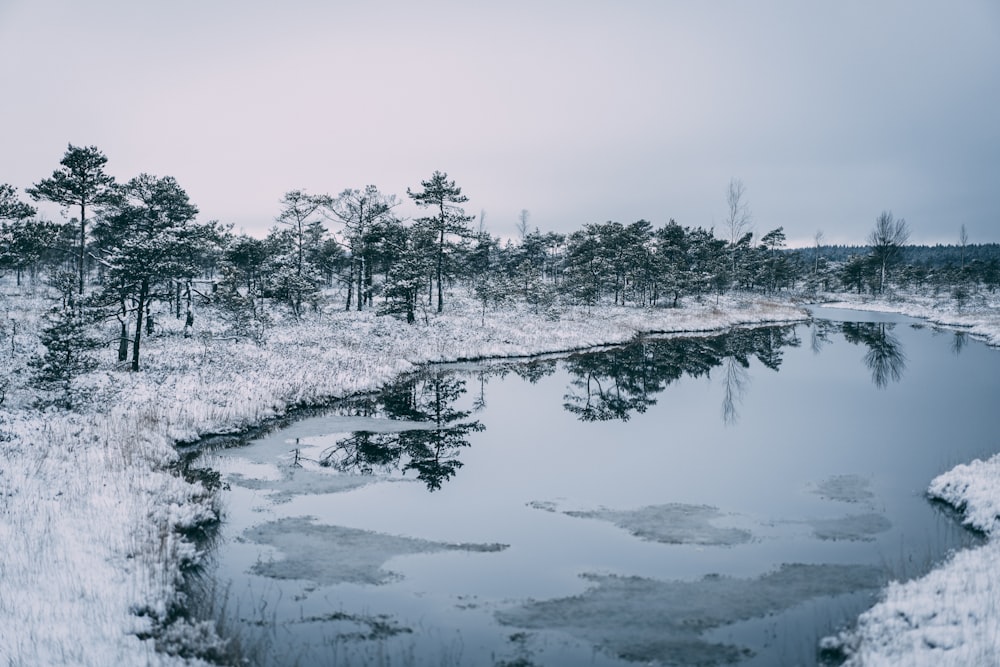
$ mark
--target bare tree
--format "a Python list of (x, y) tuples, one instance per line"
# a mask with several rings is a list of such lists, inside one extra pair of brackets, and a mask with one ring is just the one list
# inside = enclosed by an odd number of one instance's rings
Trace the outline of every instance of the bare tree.
[(518, 216), (517, 230), (521, 238), (524, 239), (528, 234), (528, 223), (530, 216), (530, 212), (526, 209), (522, 209)]
[(879, 278), (878, 289), (879, 293), (883, 293), (886, 280), (888, 267), (898, 258), (901, 249), (909, 239), (909, 229), (904, 218), (894, 219), (891, 211), (885, 210), (878, 216), (875, 227), (868, 237), (868, 242), (872, 249), (872, 255), (879, 269)]
[(966, 228), (964, 224), (962, 224), (959, 237), (961, 253), (961, 268), (964, 272), (965, 262), (965, 257), (966, 247), (968, 243), (968, 234)]
[(727, 212), (724, 224), (729, 234), (730, 247), (732, 255), (732, 269), (735, 276), (737, 268), (737, 249), (742, 239), (751, 232), (752, 224), (752, 215), (746, 200), (746, 189), (742, 181), (734, 177), (730, 181), (727, 192)]
[(814, 244), (815, 248), (814, 257), (814, 274), (818, 274), (819, 270), (820, 248), (824, 238), (824, 232), (821, 230), (817, 230), (814, 236)]
[(732, 178), (729, 184), (727, 194), (727, 216), (725, 222), (730, 238), (730, 242), (734, 245), (743, 237), (745, 233), (751, 230), (752, 216), (746, 197), (746, 188), (740, 179)]

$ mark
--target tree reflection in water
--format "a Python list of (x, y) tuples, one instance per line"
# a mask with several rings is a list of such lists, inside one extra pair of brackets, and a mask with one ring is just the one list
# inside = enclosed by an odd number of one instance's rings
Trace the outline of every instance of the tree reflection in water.
[(952, 340), (951, 350), (957, 355), (961, 354), (961, 353), (968, 343), (968, 335), (964, 332), (960, 331), (956, 331)]
[[(644, 413), (667, 386), (683, 377), (709, 377), (713, 369), (722, 367), (723, 394), (721, 411), (724, 422), (732, 426), (739, 418), (739, 406), (750, 384), (749, 368), (752, 359), (777, 372), (783, 361), (783, 348), (801, 346), (796, 325), (733, 330), (723, 335), (688, 338), (640, 338), (628, 345), (568, 356), (561, 363), (571, 377), (562, 406), (583, 421), (629, 420), (634, 413)], [(418, 422), (412, 429), (392, 432), (357, 431), (324, 450), (319, 463), (342, 471), (366, 474), (413, 471), (431, 492), (440, 489), (463, 465), (458, 453), (470, 444), (468, 435), (485, 429), (480, 421), (468, 419), (473, 412), (455, 409), (455, 402), (466, 393), (466, 383), (451, 371), (435, 367), (402, 380), (377, 394), (346, 403), (350, 415)], [(894, 325), (885, 323), (816, 321), (811, 324), (810, 345), (816, 354), (829, 342), (831, 334), (839, 330), (848, 342), (869, 347), (864, 359), (878, 388), (901, 379), (906, 359), (898, 339), (890, 333)], [(474, 372), (480, 388), (471, 405), (476, 412), (486, 406), (485, 386), (489, 378), (514, 374), (532, 383), (553, 374), (561, 362), (556, 359), (538, 359), (528, 362), (495, 363)]]
[(905, 369), (906, 359), (900, 340), (890, 333), (895, 325), (891, 323), (877, 322), (843, 322), (841, 330), (846, 340), (853, 344), (864, 344), (869, 348), (863, 360), (871, 371), (874, 384), (880, 389), (887, 387), (890, 381), (897, 382), (901, 379)]
[(606, 351), (574, 355), (566, 360), (564, 368), (574, 376), (564, 399), (564, 408), (585, 421), (627, 420), (635, 413), (642, 413), (656, 403), (655, 395), (663, 391), (668, 385), (686, 375), (692, 377), (708, 376), (713, 368), (724, 366), (723, 420), (729, 425), (738, 419), (737, 407), (748, 386), (750, 357), (754, 357), (767, 368), (778, 370), (782, 360), (782, 347), (800, 345), (795, 326), (734, 330), (722, 335), (700, 338), (641, 339), (630, 345)]
[(832, 334), (840, 330), (839, 324), (829, 320), (815, 319), (810, 321), (809, 325), (810, 333), (810, 348), (814, 354), (819, 354), (822, 350), (822, 348), (832, 342)]
[(470, 445), (467, 434), (485, 429), (479, 420), (467, 420), (471, 412), (454, 409), (454, 402), (466, 392), (465, 382), (442, 370), (433, 368), (424, 373), (407, 378), (392, 385), (376, 396), (366, 397), (350, 404), (351, 413), (358, 416), (378, 417), (424, 423), (424, 427), (393, 433), (358, 431), (325, 449), (319, 463), (341, 471), (368, 474), (400, 470), (405, 474), (411, 470), (432, 491), (440, 489), (443, 483), (452, 478), (463, 464), (459, 459), (459, 449)]

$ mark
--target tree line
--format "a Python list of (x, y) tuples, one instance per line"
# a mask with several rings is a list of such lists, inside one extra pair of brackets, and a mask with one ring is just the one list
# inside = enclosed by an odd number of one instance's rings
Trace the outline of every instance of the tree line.
[(140, 174), (121, 184), (106, 172), (107, 157), (97, 148), (69, 145), (57, 169), (24, 190), (31, 200), (61, 205), (70, 220), (48, 222), (8, 184), (0, 184), (0, 269), (14, 273), (18, 282), (44, 277), (60, 294), (42, 340), (54, 356), (38, 362), (42, 371), (85, 364), (89, 330), (99, 322), (116, 324), (118, 362), (138, 371), (143, 337), (152, 333), (163, 309), (184, 320), (187, 334), (194, 328), (195, 303), (212, 304), (229, 320), (235, 333), (262, 341), (279, 312), (299, 320), (339, 299), (342, 310), (372, 310), (413, 323), (432, 310), (443, 311), (449, 288), (464, 287), (481, 305), (484, 320), (488, 309), (520, 301), (544, 313), (556, 304), (680, 307), (684, 299), (717, 297), (732, 291), (765, 293), (843, 289), (881, 293), (891, 284), (920, 284), (949, 279), (958, 298), (982, 288), (994, 290), (998, 282), (996, 254), (986, 261), (962, 231), (961, 266), (956, 270), (924, 269), (902, 262), (910, 230), (888, 210), (879, 215), (866, 246), (840, 260), (822, 246), (819, 232), (815, 248), (788, 250), (783, 227), (755, 235), (743, 183), (734, 178), (729, 185), (723, 238), (711, 228), (684, 226), (672, 220), (658, 228), (648, 221), (590, 223), (567, 235), (529, 228), (529, 211), (521, 211), (518, 239), (502, 241), (465, 211), (466, 197), (453, 179), (438, 171), (405, 194), (425, 215), (407, 221), (396, 212), (401, 200), (373, 185), (345, 190), (335, 196), (292, 190), (283, 195), (274, 225), (263, 239), (233, 232), (231, 226), (198, 220), (198, 210), (175, 178)]

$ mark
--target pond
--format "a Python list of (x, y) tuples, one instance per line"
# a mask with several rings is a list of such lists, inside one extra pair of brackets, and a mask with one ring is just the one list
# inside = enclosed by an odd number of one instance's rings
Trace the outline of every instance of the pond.
[(324, 415), (306, 418), (239, 447), (203, 453), (202, 463), (223, 473), (226, 515), (209, 569), (221, 615), (261, 665), (485, 665), (816, 664), (818, 639), (846, 625), (871, 604), (886, 581), (920, 576), (954, 550), (978, 542), (945, 507), (929, 502), (923, 493), (932, 478), (957, 464), (998, 451), (1000, 354), (962, 334), (934, 329), (900, 316), (817, 309), (813, 321), (790, 326), (737, 329), (719, 335), (648, 337), (626, 346), (513, 362), (433, 366), (374, 395), (340, 403)]

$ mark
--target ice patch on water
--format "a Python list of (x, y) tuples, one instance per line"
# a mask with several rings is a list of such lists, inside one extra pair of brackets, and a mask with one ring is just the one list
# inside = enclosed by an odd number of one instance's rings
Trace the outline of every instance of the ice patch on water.
[(594, 586), (578, 596), (530, 602), (497, 613), (497, 620), (505, 625), (529, 629), (560, 631), (592, 643), (605, 652), (632, 661), (648, 663), (714, 665), (734, 662), (750, 656), (753, 652), (746, 647), (709, 641), (702, 636), (708, 631), (741, 621), (777, 613), (816, 597), (836, 595), (877, 588), (885, 582), (882, 570), (874, 566), (785, 564), (775, 571), (756, 578), (742, 579), (711, 575), (697, 581), (663, 581), (645, 578), (589, 574), (581, 575)]
[[(753, 534), (742, 528), (717, 526), (714, 522), (735, 515), (724, 513), (713, 506), (678, 503), (659, 504), (631, 510), (615, 510), (606, 508), (584, 511), (569, 510), (561, 512), (570, 517), (607, 521), (641, 539), (668, 544), (688, 544), (722, 546), (731, 546), (751, 541)], [(528, 506), (545, 511), (558, 512), (558, 504), (548, 501), (532, 501)]]
[(872, 541), (877, 534), (888, 531), (892, 527), (892, 523), (884, 516), (876, 513), (867, 513), (865, 514), (851, 515), (834, 519), (812, 519), (807, 522), (813, 529), (815, 537), (822, 540)]
[(259, 525), (246, 530), (243, 537), (254, 542), (274, 546), (284, 555), (283, 559), (259, 563), (251, 569), (255, 574), (280, 579), (300, 579), (312, 581), (324, 586), (345, 583), (379, 585), (399, 576), (382, 568), (388, 560), (397, 556), (445, 551), (498, 552), (506, 549), (507, 545), (492, 543), (446, 543), (386, 534), (339, 526), (317, 524), (309, 517), (293, 517)]
[(383, 478), (367, 475), (352, 475), (304, 469), (287, 469), (282, 478), (277, 480), (263, 480), (235, 474), (229, 476), (230, 483), (249, 489), (269, 491), (271, 500), (276, 503), (285, 502), (296, 496), (305, 495), (339, 493), (353, 490), (377, 481), (383, 481)]
[(867, 503), (874, 499), (874, 494), (870, 488), (871, 484), (869, 480), (859, 475), (849, 474), (832, 476), (816, 484), (813, 490), (815, 494), (830, 500), (851, 503)]

